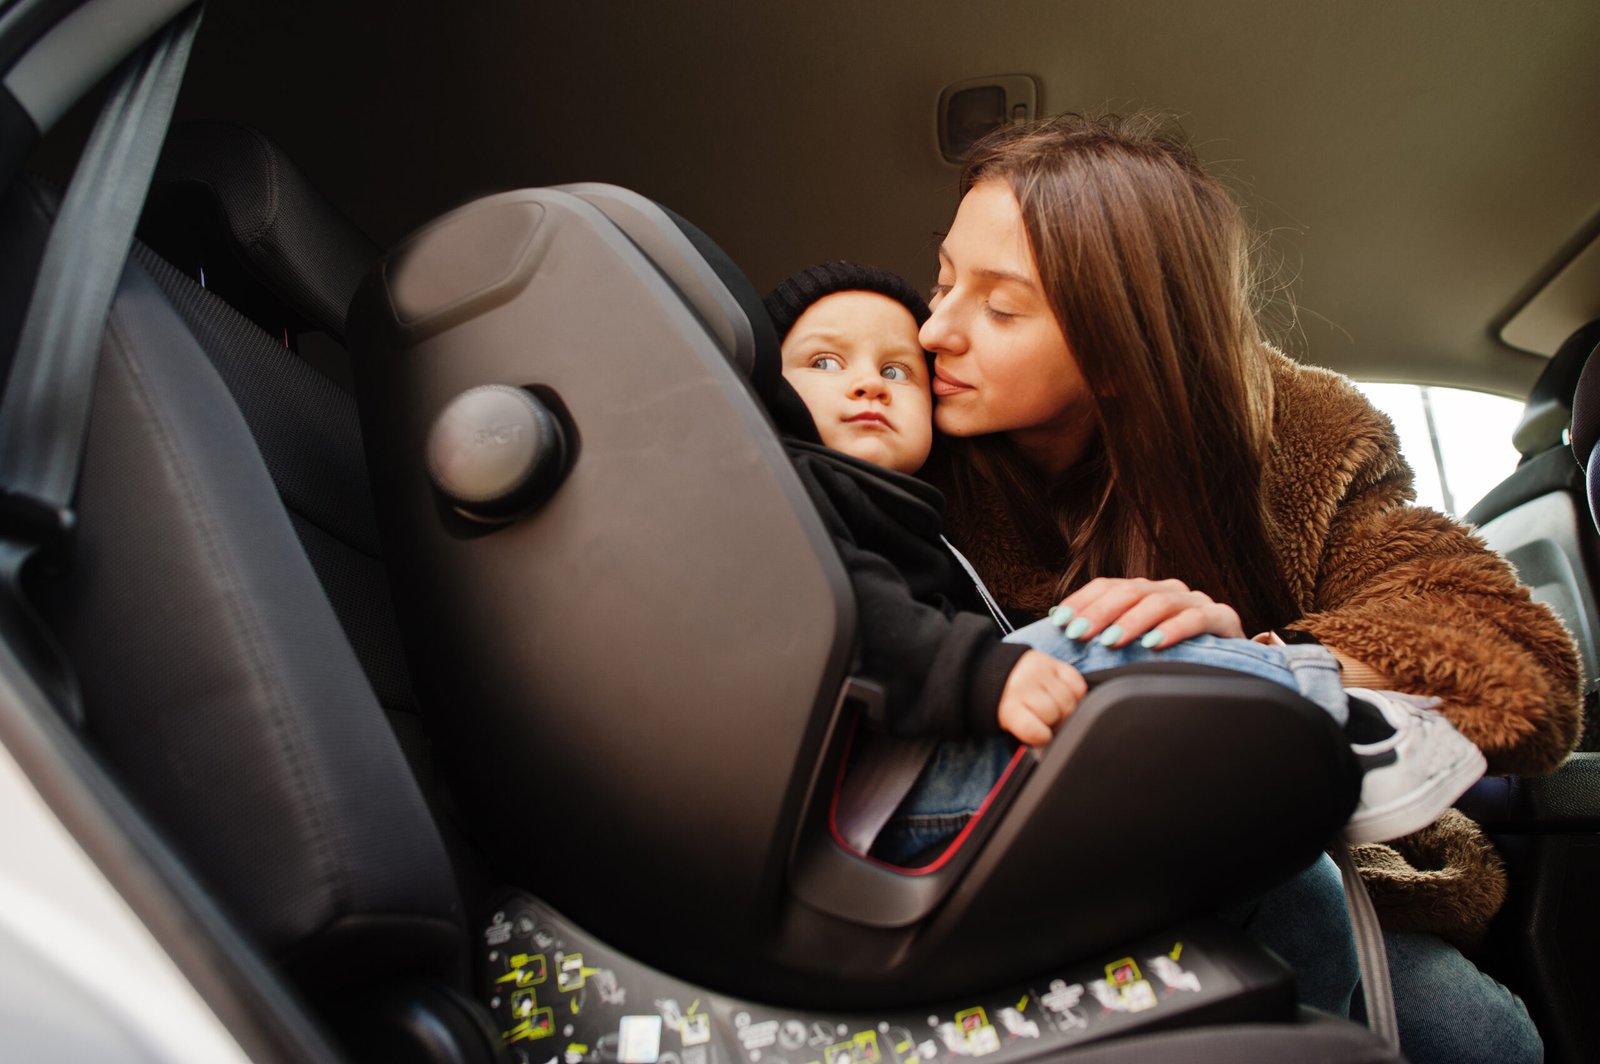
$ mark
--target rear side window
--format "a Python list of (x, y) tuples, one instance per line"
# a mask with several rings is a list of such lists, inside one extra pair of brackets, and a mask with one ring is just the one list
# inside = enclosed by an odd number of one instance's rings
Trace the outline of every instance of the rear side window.
[(1510, 439), (1522, 413), (1523, 402), (1472, 390), (1420, 385), (1358, 382), (1358, 386), (1373, 404), (1393, 419), (1404, 455), (1416, 474), (1417, 503), (1460, 517), (1515, 468), (1519, 457)]

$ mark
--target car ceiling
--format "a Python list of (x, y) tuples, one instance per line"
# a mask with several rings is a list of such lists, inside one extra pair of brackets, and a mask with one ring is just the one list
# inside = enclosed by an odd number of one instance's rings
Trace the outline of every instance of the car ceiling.
[(942, 86), (978, 75), (1024, 73), (1038, 79), (1041, 111), (1153, 108), (1170, 112), (1247, 205), (1275, 271), (1277, 337), (1298, 357), (1372, 379), (1413, 379), (1523, 393), (1543, 361), (1497, 340), (1498, 327), (1600, 229), (1600, 4), (1585, 0), (1522, 3), (1085, 0), (811, 0), (807, 2), (585, 0), (581, 3), (517, 0), (348, 2), (211, 0), (181, 113), (239, 120), (266, 130), (352, 219), (383, 243), (474, 195), (519, 186), (597, 179), (632, 187), (672, 207), (711, 233), (762, 289), (808, 263), (836, 257), (871, 262), (931, 284), (934, 249), (954, 210), (956, 169), (937, 152), (936, 105)]

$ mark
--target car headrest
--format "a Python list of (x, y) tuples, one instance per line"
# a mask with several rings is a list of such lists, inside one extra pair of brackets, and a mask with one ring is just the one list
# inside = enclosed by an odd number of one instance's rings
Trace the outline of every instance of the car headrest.
[(748, 374), (752, 389), (772, 418), (780, 434), (817, 444), (822, 442), (813, 418), (800, 396), (782, 375), (781, 345), (762, 300), (743, 273), (709, 237), (691, 223), (669, 210), (668, 214), (709, 264), (748, 318), (755, 336), (754, 358)]
[[(321, 330), (342, 341), (348, 304), (358, 285), (380, 256), (380, 249), (326, 200), (279, 148), (258, 131), (226, 122), (192, 122), (175, 127), (169, 136), (155, 178), (139, 235), (164, 258), (191, 274), (207, 273), (202, 282), (273, 332), (302, 325)], [(265, 317), (295, 319), (260, 321), (266, 304)]]
[(697, 316), (762, 405), (781, 435), (817, 444), (821, 443), (812, 415), (781, 373), (780, 344), (764, 303), (738, 266), (707, 234), (669, 208), (621, 187), (596, 183), (580, 183), (556, 187), (586, 201), (606, 215), (679, 293), (687, 307)]
[(1513, 444), (1521, 455), (1534, 455), (1560, 445), (1562, 431), (1566, 429), (1574, 411), (1574, 392), (1590, 353), (1600, 341), (1600, 320), (1596, 320), (1573, 333), (1550, 360), (1530, 391), (1522, 417), (1512, 436)]

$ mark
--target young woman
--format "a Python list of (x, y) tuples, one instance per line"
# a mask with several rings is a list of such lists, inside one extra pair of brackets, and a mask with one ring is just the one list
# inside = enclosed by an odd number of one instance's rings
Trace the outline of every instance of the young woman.
[[(1342, 377), (1294, 363), (1262, 343), (1254, 313), (1247, 232), (1229, 195), (1186, 147), (1145, 123), (1063, 117), (1001, 131), (976, 147), (963, 172), (960, 209), (939, 251), (939, 276), (921, 343), (935, 355), (936, 425), (946, 439), (928, 474), (949, 496), (949, 538), (965, 551), (1004, 606), (1037, 616), (1068, 595), (1068, 635), (1118, 646), (1159, 633), (1158, 645), (1201, 632), (1233, 636), (1276, 629), (1288, 640), (1315, 639), (1341, 658), (1345, 684), (1439, 697), (1443, 713), (1484, 752), (1492, 772), (1540, 773), (1554, 769), (1576, 741), (1579, 718), (1578, 666), (1569, 635), (1548, 608), (1534, 602), (1506, 564), (1450, 518), (1412, 505), (1411, 475), (1389, 423)], [(1493, 858), (1484, 858), (1477, 883), (1457, 869), (1437, 878), (1469, 881), (1458, 905), (1385, 907), (1399, 929), (1425, 932), (1389, 938), (1404, 1049), (1415, 1062), (1539, 1059), (1540, 1042), (1520, 1003), (1438, 937), (1471, 940), (1499, 904)], [(1297, 966), (1306, 1002), (1347, 1012), (1356, 979), (1347, 950), (1300, 933), (1316, 924), (1308, 908), (1339, 912), (1337, 876), (1326, 860), (1260, 906), (1249, 926)], [(1398, 881), (1422, 874), (1405, 866), (1406, 840), (1373, 860)], [(1459, 1009), (1430, 998), (1444, 984)], [(1475, 832), (1462, 817), (1449, 830)]]

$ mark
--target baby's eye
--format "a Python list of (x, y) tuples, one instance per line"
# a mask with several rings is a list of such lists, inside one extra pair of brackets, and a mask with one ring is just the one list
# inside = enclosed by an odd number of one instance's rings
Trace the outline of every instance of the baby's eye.
[(819, 355), (812, 358), (809, 364), (810, 368), (822, 370), (828, 372), (837, 372), (843, 369), (842, 361), (834, 355)]
[(881, 374), (885, 379), (898, 382), (911, 380), (911, 373), (906, 367), (896, 364), (890, 364), (882, 368)]

